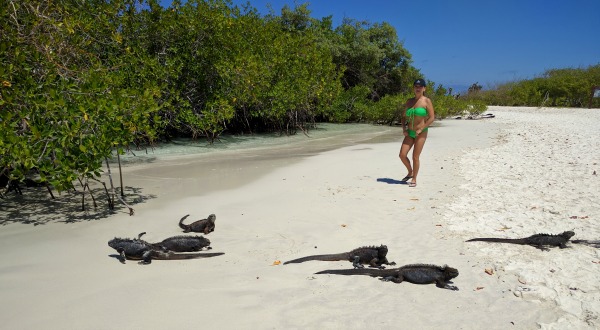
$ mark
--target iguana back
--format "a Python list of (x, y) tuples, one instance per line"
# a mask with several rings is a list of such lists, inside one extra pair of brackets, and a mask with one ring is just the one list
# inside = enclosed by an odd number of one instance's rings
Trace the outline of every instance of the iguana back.
[(515, 239), (505, 238), (476, 238), (465, 241), (468, 242), (481, 241), (488, 242), (505, 243), (525, 245), (530, 245), (542, 250), (548, 250), (545, 246), (564, 248), (568, 247), (566, 244), (568, 240), (576, 234), (572, 231), (566, 231), (559, 234), (546, 234), (542, 233), (533, 235), (528, 237)]
[(153, 244), (159, 246), (167, 250), (177, 252), (193, 252), (200, 251), (204, 248), (211, 249), (210, 244), (211, 244), (210, 240), (202, 236), (192, 236), (180, 235), (167, 238), (160, 242)]
[(297, 263), (301, 263), (307, 261), (337, 261), (346, 260), (352, 262), (356, 268), (366, 264), (375, 267), (381, 268), (385, 264), (392, 265), (396, 264), (388, 261), (386, 257), (388, 250), (386, 245), (380, 245), (379, 247), (373, 246), (366, 246), (354, 249), (354, 250), (347, 252), (332, 254), (312, 255), (284, 262), (284, 264)]
[(458, 290), (458, 288), (449, 284), (453, 278), (456, 278), (459, 274), (457, 269), (447, 266), (441, 266), (425, 264), (410, 264), (398, 268), (388, 269), (354, 269), (332, 270), (326, 270), (315, 273), (318, 274), (353, 275), (368, 275), (374, 277), (381, 277), (382, 280), (397, 283), (407, 282), (415, 284), (431, 284), (435, 283), (437, 287), (453, 290)]

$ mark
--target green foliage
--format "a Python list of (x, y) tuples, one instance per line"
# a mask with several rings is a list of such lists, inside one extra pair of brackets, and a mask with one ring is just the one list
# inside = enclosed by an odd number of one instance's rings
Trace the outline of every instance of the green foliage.
[(462, 102), (454, 97), (446, 95), (440, 95), (431, 98), (434, 105), (436, 116), (439, 118), (444, 118), (461, 114), (467, 109), (466, 105)]
[(342, 83), (346, 89), (361, 85), (368, 87), (370, 91), (370, 98), (376, 100), (386, 95), (406, 91), (408, 87), (412, 86), (412, 82), (418, 75), (418, 71), (411, 67), (411, 55), (398, 40), (395, 29), (387, 23), (372, 24), (351, 19), (345, 19), (341, 25), (335, 29), (334, 33), (329, 35), (329, 40), (326, 44), (334, 55), (334, 61), (340, 67), (345, 68)]
[[(52, 2), (9, 1), (9, 6), (1, 11), (0, 76), (3, 80), (0, 108), (0, 169), (12, 179), (21, 180), (34, 169), (42, 182), (47, 182), (59, 190), (69, 189), (77, 178), (98, 178), (103, 159), (112, 155), (113, 148), (128, 145), (139, 140), (152, 141), (156, 135), (150, 124), (152, 113), (158, 109), (153, 97), (160, 91), (150, 80), (139, 79), (138, 67), (129, 66), (148, 59), (129, 55), (126, 48), (119, 52), (122, 41), (118, 34), (105, 32), (114, 30), (120, 21), (112, 15), (120, 9), (127, 7), (127, 2), (94, 3), (94, 12), (87, 8), (90, 3), (62, 7)], [(101, 43), (103, 47), (94, 52), (92, 43)], [(112, 49), (111, 56), (105, 56)]]
[[(477, 93), (471, 93), (465, 98), (473, 100), (479, 100), (487, 104), (494, 105), (517, 106), (535, 106), (572, 107), (588, 107), (592, 90), (592, 86), (600, 86), (600, 64), (583, 69), (555, 69), (547, 70), (542, 76), (533, 79), (507, 83), (500, 85), (493, 89), (488, 91), (480, 91)], [(600, 99), (594, 99), (592, 107), (600, 107)]]
[(377, 102), (373, 102), (366, 112), (366, 117), (367, 121), (383, 124), (391, 125), (400, 119), (402, 110), (406, 100), (414, 96), (407, 94), (386, 95)]
[(366, 114), (373, 102), (368, 99), (368, 96), (370, 91), (368, 87), (363, 85), (359, 85), (345, 90), (339, 94), (339, 95), (334, 101), (330, 108), (330, 110), (324, 117), (325, 120), (338, 123), (351, 122), (358, 122), (366, 120)]
[(231, 43), (231, 54), (216, 66), (222, 80), (226, 96), (234, 102), (237, 112), (235, 118), (251, 131), (266, 126), (292, 134), (306, 123), (312, 123), (316, 117), (327, 112), (329, 106), (341, 91), (340, 73), (332, 61), (331, 54), (317, 43), (316, 32), (303, 20), (306, 15), (302, 10), (297, 14), (284, 8), (285, 17), (271, 17), (264, 21), (250, 12), (235, 21), (230, 38), (236, 41)]

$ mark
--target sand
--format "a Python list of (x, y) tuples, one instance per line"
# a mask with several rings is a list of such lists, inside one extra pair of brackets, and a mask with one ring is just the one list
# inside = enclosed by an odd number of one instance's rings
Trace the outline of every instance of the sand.
[[(130, 217), (121, 206), (115, 214), (105, 211), (103, 198), (98, 197), (99, 210), (79, 211), (80, 195), (63, 194), (51, 202), (24, 203), (32, 199), (47, 200), (43, 190), (0, 199), (0, 294), (2, 324), (5, 329), (197, 329), (432, 329), (591, 329), (600, 327), (599, 249), (581, 245), (546, 252), (527, 246), (463, 241), (475, 237), (523, 237), (540, 232), (555, 233), (574, 229), (577, 239), (599, 239), (600, 198), (600, 138), (598, 132), (599, 110), (489, 107), (495, 119), (438, 121), (432, 129), (421, 158), (422, 166), (416, 189), (396, 182), (406, 174), (398, 158), (400, 141), (398, 128), (388, 128), (385, 136), (321, 148), (259, 150), (224, 154), (220, 157), (181, 157), (127, 166), (124, 170), (127, 199), (136, 210)], [(276, 263), (312, 254), (345, 252), (362, 245), (388, 245), (388, 258), (398, 264), (423, 263), (452, 266), (461, 272), (454, 282), (460, 291), (441, 290), (434, 285), (394, 284), (366, 276), (313, 275), (319, 270), (352, 268), (350, 262), (312, 262), (284, 265)], [(216, 230), (208, 235), (214, 252), (226, 252), (223, 256), (199, 260), (159, 261), (140, 266), (133, 260), (121, 265), (106, 242), (114, 237), (133, 237), (144, 231), (149, 242), (181, 234), (176, 222), (187, 213), (190, 220), (203, 218), (212, 212), (217, 216)]]

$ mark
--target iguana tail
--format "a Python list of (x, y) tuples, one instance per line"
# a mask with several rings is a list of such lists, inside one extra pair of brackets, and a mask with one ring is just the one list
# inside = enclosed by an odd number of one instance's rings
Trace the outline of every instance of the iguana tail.
[(151, 258), (157, 260), (182, 260), (186, 259), (205, 258), (213, 257), (223, 255), (225, 254), (221, 252), (209, 253), (181, 253), (167, 252), (165, 253), (160, 253)]
[(497, 238), (475, 238), (473, 239), (467, 240), (466, 242), (480, 241), (489, 242), (503, 243), (522, 244), (526, 244), (523, 239), (517, 239)]
[(295, 263), (301, 263), (307, 261), (334, 261), (349, 260), (349, 256), (348, 253), (341, 253), (337, 254), (333, 254), (317, 255), (308, 256), (288, 261), (284, 262), (284, 264)]
[(183, 224), (183, 222), (188, 216), (189, 218), (189, 214), (186, 215), (180, 219), (179, 223), (179, 227), (185, 230), (188, 229), (188, 226)]
[(381, 276), (385, 276), (389, 274), (391, 270), (385, 270), (375, 269), (364, 268), (360, 269), (345, 269), (327, 270), (321, 271), (314, 274), (325, 274), (346, 275), (358, 275)]

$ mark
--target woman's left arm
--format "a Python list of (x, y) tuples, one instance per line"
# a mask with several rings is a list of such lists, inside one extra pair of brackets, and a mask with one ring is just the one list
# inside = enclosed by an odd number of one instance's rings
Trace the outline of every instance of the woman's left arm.
[(425, 123), (424, 124), (424, 128), (428, 127), (434, 122), (435, 118), (435, 113), (433, 105), (430, 99), (428, 97), (426, 100), (426, 108), (428, 116), (428, 117)]

